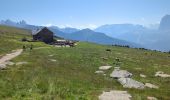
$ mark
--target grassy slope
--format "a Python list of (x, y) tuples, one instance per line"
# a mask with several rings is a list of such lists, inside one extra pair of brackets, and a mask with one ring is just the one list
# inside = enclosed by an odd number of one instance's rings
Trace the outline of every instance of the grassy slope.
[[(23, 65), (14, 65), (9, 67), (5, 70), (0, 70), (0, 98), (7, 99), (55, 99), (57, 100), (64, 99), (74, 100), (78, 99), (83, 100), (89, 99), (90, 100), (94, 100), (105, 90), (110, 90), (114, 89), (121, 90), (126, 90), (132, 95), (134, 100), (145, 100), (147, 96), (154, 96), (160, 99), (165, 100), (170, 100), (170, 78), (163, 79), (154, 77), (155, 72), (160, 70), (170, 74), (170, 59), (169, 54), (162, 53), (150, 51), (145, 51), (141, 50), (116, 47), (105, 46), (87, 43), (79, 43), (77, 47), (73, 48), (57, 48), (53, 47), (40, 43), (33, 43), (36, 47), (41, 46), (47, 47), (49, 48), (33, 49), (32, 51), (28, 50), (26, 51), (20, 56), (12, 60), (13, 62), (26, 61), (30, 63)], [(133, 73), (133, 78), (142, 82), (149, 82), (159, 86), (160, 87), (158, 90), (154, 89), (146, 89), (142, 90), (130, 89), (125, 89), (117, 82), (113, 79), (109, 78), (109, 75), (113, 69), (106, 72), (106, 76), (94, 74), (94, 73), (98, 68), (99, 66), (108, 64), (109, 65), (115, 66), (116, 61), (114, 59), (118, 57), (121, 61), (120, 65), (122, 69), (125, 69)], [(13, 39), (18, 42), (10, 42), (14, 44), (13, 45), (17, 44), (17, 46), (12, 48), (8, 46), (3, 45), (4, 42), (0, 42), (1, 46), (7, 50), (11, 50), (14, 48), (20, 47), (20, 44), (24, 44), (17, 40), (21, 37), (17, 36), (19, 38)], [(139, 73), (147, 75), (147, 78), (140, 78)], [(101, 57), (107, 57), (110, 59), (106, 61), (102, 60)], [(112, 51), (111, 53), (104, 50), (109, 47)], [(10, 41), (11, 39), (9, 36), (4, 38)], [(54, 62), (50, 61), (50, 59), (55, 59), (58, 61)], [(55, 55), (51, 57), (49, 55)], [(26, 44), (29, 45), (29, 43)]]
[[(11, 50), (16, 50), (14, 49), (22, 48), (23, 45), (25, 45), (29, 46), (30, 43), (26, 43), (25, 41), (25, 43), (21, 42), (21, 39), (25, 37), (29, 38), (27, 39), (31, 38), (31, 34), (30, 31), (22, 29), (11, 27), (5, 26), (1, 26), (0, 24), (0, 55), (2, 55), (8, 52), (11, 52)], [(36, 46), (38, 46), (42, 44), (43, 43), (37, 43)]]

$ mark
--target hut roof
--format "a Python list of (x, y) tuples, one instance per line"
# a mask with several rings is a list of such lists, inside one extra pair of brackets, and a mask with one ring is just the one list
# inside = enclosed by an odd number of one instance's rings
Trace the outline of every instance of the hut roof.
[(34, 30), (32, 30), (32, 35), (35, 35), (44, 29), (46, 29), (51, 32), (54, 33), (46, 27), (41, 27), (39, 28), (38, 28)]

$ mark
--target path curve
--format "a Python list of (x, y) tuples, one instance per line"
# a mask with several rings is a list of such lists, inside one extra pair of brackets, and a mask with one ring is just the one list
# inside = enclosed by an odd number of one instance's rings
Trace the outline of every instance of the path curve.
[(6, 62), (7, 62), (14, 58), (18, 56), (22, 53), (23, 50), (22, 49), (19, 49), (15, 50), (14, 52), (14, 49), (12, 53), (6, 54), (6, 55), (1, 57), (0, 60), (0, 69), (3, 68), (7, 67), (6, 66)]

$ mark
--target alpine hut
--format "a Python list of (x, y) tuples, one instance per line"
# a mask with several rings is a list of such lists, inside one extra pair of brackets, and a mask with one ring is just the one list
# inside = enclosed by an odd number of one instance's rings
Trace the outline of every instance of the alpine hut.
[(52, 43), (53, 41), (54, 43), (54, 33), (51, 31), (46, 27), (40, 29), (38, 29), (32, 32), (33, 40), (38, 41), (36, 40), (44, 42), (48, 44)]

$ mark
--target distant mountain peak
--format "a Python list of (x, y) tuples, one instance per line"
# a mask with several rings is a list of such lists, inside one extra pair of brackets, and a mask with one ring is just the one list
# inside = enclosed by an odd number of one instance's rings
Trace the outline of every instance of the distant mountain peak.
[(18, 22), (13, 21), (9, 19), (5, 20), (2, 20), (1, 19), (0, 24), (10, 26), (16, 26), (23, 25), (27, 25), (26, 21), (24, 20), (22, 20)]
[(170, 15), (166, 14), (168, 15), (166, 15), (162, 18), (160, 23), (159, 30), (164, 31), (170, 30)]
[(18, 24), (25, 25), (27, 24), (25, 20), (22, 20), (18, 22)]
[(84, 29), (80, 30), (82, 31), (89, 32), (94, 32), (94, 31), (88, 28)]

